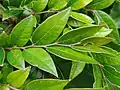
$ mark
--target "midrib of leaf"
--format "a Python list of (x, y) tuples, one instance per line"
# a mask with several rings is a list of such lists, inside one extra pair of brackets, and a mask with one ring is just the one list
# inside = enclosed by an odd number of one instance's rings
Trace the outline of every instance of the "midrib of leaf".
[[(47, 35), (56, 25), (57, 21), (52, 27), (52, 28), (47, 31), (46, 32), (36, 43), (37, 43)], [(66, 12), (66, 15), (59, 20), (61, 21), (67, 14)], [(59, 14), (58, 12), (57, 16)], [(51, 16), (51, 18), (52, 18), (52, 17)], [(58, 25), (57, 24), (57, 26), (58, 26)]]
[[(53, 71), (50, 66), (50, 67), (41, 60), (40, 62), (41, 62), (45, 65), (52, 71), (52, 73), (56, 74)], [(32, 54), (33, 53), (27, 50), (25, 50), (39, 60), (39, 58), (35, 54)], [(42, 69), (42, 68), (38, 67), (38, 65), (34, 65), (34, 66), (37, 66), (38, 68)], [(44, 69), (45, 71), (50, 72)], [(28, 62), (28, 61), (27, 61)], [(31, 64), (31, 63), (30, 64)], [(32, 64), (33, 65), (33, 64)]]

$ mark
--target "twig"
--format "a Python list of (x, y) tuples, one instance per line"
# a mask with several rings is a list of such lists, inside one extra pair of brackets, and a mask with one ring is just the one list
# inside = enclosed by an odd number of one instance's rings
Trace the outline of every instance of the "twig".
[(51, 13), (60, 12), (56, 10), (48, 10), (48, 11), (36, 12), (33, 14), (40, 14), (47, 13)]

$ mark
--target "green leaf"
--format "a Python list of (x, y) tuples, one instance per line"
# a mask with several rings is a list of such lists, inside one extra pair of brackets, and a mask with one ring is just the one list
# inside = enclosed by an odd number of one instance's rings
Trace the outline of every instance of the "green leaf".
[(49, 0), (48, 4), (48, 8), (52, 8), (56, 3), (56, 2), (60, 0)]
[(0, 66), (3, 66), (4, 61), (5, 57), (5, 52), (3, 48), (0, 48)]
[(45, 9), (46, 6), (48, 2), (48, 0), (33, 0), (32, 4), (33, 6), (33, 10), (37, 11), (38, 12), (39, 12)]
[(120, 12), (119, 14), (120, 8), (120, 2), (115, 2), (117, 3), (114, 3), (113, 7), (110, 12), (110, 15), (113, 19), (114, 20), (117, 27), (118, 28), (120, 28), (120, 20), (119, 22), (120, 18)]
[(112, 29), (108, 29), (104, 27), (100, 30), (100, 31), (95, 34), (94, 36), (100, 37), (104, 37), (109, 35), (113, 30)]
[(95, 21), (91, 20), (93, 19), (88, 16), (84, 14), (75, 12), (72, 11), (70, 14), (71, 17), (81, 22), (88, 24), (90, 24), (94, 22)]
[(98, 53), (100, 54), (95, 53), (97, 54), (92, 54), (95, 60), (96, 60), (102, 64), (104, 65), (108, 64), (106, 65), (110, 64), (108, 65), (120, 65), (120, 53), (117, 52), (110, 48), (106, 47), (104, 47), (104, 49), (109, 51), (109, 52), (113, 54), (105, 54), (101, 53), (103, 54)]
[(88, 27), (77, 28), (79, 29), (72, 30), (69, 32), (65, 34), (59, 38), (58, 43), (67, 44), (73, 44), (81, 41), (82, 39), (92, 36), (99, 31), (102, 27), (103, 26), (86, 26)]
[(66, 85), (68, 82), (68, 80), (56, 80), (52, 79), (54, 80), (50, 79), (42, 79), (38, 80), (35, 80), (31, 82), (26, 86), (25, 90), (63, 90), (63, 89)]
[(63, 30), (67, 22), (69, 16), (70, 10), (70, 8), (69, 8), (65, 10), (64, 10), (61, 12), (52, 16), (47, 19), (41, 24), (40, 24), (33, 34), (32, 39), (34, 43), (39, 45), (40, 43), (40, 45), (49, 44), (55, 41), (61, 33)]
[(7, 77), (7, 81), (10, 85), (14, 87), (19, 88), (23, 85), (29, 74), (30, 70), (31, 67), (28, 67), (24, 70), (19, 70), (11, 72)]
[(64, 89), (67, 90), (105, 90), (102, 88), (71, 88), (69, 89)]
[(22, 53), (20, 49), (16, 49), (9, 51), (7, 54), (7, 59), (10, 64), (15, 67), (19, 69), (25, 69), (25, 64), (24, 59), (22, 55)]
[[(69, 0), (57, 0), (51, 8), (51, 10), (58, 10), (62, 9), (67, 5), (68, 1)], [(51, 1), (52, 1), (53, 0), (51, 0)]]
[(119, 34), (116, 26), (115, 23), (111, 17), (106, 13), (102, 11), (97, 11), (95, 12), (99, 18), (101, 22), (101, 24), (105, 24), (108, 28), (113, 30), (110, 34), (109, 36), (113, 38), (115, 43), (119, 44), (120, 43)]
[(81, 62), (95, 64), (100, 64), (98, 62), (87, 55), (80, 52), (78, 52), (68, 47), (60, 46), (49, 46), (51, 47), (47, 47), (47, 51), (48, 51), (53, 54), (59, 57), (63, 58), (67, 60), (70, 60), (74, 62)]
[(104, 70), (103, 68), (104, 72), (104, 73), (106, 77), (110, 82), (119, 86), (120, 84), (120, 72), (119, 72), (114, 68), (111, 66), (104, 66)]
[(33, 31), (33, 28), (36, 24), (36, 18), (35, 17), (31, 15), (31, 16), (28, 17), (24, 19), (15, 26), (12, 31), (11, 35), (12, 43), (15, 45), (19, 46), (23, 46), (27, 43), (30, 38)]
[[(73, 2), (71, 6), (72, 8), (72, 10), (77, 10), (83, 8), (87, 5), (93, 1), (94, 0), (74, 0), (74, 4)], [(72, 3), (72, 0), (71, 1)]]
[(104, 0), (92, 0), (94, 1), (90, 3), (87, 7), (87, 8), (92, 9), (97, 9), (97, 10), (106, 8), (110, 6), (110, 5), (114, 3), (115, 0), (108, 0), (110, 1)]
[(0, 81), (0, 82), (5, 83), (7, 83), (7, 78), (8, 74), (12, 72), (13, 71), (13, 67), (8, 63), (4, 63), (3, 67), (1, 71), (2, 75), (2, 77)]
[(10, 90), (7, 85), (0, 85), (0, 90)]
[(0, 33), (0, 46), (4, 47), (7, 46), (11, 46), (11, 37), (9, 36), (3, 31), (1, 35)]
[(98, 46), (98, 47), (106, 44), (111, 42), (113, 39), (108, 37), (87, 37), (89, 38), (85, 38), (85, 39), (81, 41), (81, 45), (85, 46), (91, 44), (93, 46)]
[(68, 78), (73, 79), (80, 74), (83, 70), (85, 66), (85, 63), (73, 62), (72, 63), (71, 72), (70, 73), (70, 77)]
[(101, 67), (97, 65), (93, 65), (93, 72), (95, 81), (93, 85), (94, 88), (102, 88), (103, 84), (103, 77), (102, 73), (100, 69)]
[(23, 52), (24, 59), (30, 64), (39, 68), (40, 69), (41, 69), (54, 75), (57, 77), (58, 77), (56, 69), (53, 61), (49, 54), (43, 49), (41, 48), (28, 48), (30, 49), (25, 49)]

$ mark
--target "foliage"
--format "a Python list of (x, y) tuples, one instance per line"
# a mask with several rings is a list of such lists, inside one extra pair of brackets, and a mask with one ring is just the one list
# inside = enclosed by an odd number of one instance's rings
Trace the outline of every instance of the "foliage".
[(119, 34), (120, 24), (120, 0), (0, 0), (0, 90), (64, 90), (119, 90), (120, 88), (120, 38)]

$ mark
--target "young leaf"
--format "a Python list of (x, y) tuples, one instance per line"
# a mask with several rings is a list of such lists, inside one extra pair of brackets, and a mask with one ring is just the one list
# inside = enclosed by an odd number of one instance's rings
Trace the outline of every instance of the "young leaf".
[(30, 64), (39, 68), (40, 69), (41, 69), (54, 75), (57, 77), (58, 77), (56, 69), (53, 61), (49, 54), (43, 49), (41, 48), (28, 48), (30, 49), (25, 49), (23, 52), (24, 59)]
[(73, 79), (82, 72), (85, 66), (85, 63), (73, 62), (72, 61), (72, 66), (70, 74), (70, 77), (68, 78)]
[(25, 67), (25, 65), (24, 58), (23, 58), (21, 50), (17, 49), (16, 49), (9, 51), (7, 54), (7, 59), (10, 64), (15, 67), (19, 69), (24, 69)]
[(108, 29), (104, 27), (100, 30), (100, 31), (95, 34), (94, 36), (100, 37), (104, 37), (109, 35), (113, 30), (112, 29)]
[(32, 2), (33, 8), (32, 6), (33, 10), (34, 10), (38, 12), (39, 12), (45, 9), (46, 6), (48, 2), (48, 0), (35, 0)]
[(52, 79), (54, 80), (50, 79), (42, 79), (38, 80), (35, 80), (31, 82), (26, 86), (25, 90), (64, 90), (62, 89), (66, 86), (69, 81), (65, 80), (56, 80)]
[(28, 67), (24, 70), (18, 70), (10, 73), (7, 77), (7, 81), (10, 85), (14, 87), (19, 88), (23, 85), (29, 74), (30, 70), (31, 67)]
[(88, 16), (84, 14), (75, 12), (72, 11), (70, 14), (71, 17), (81, 22), (88, 24), (90, 24), (94, 22), (95, 21), (91, 20), (93, 19)]
[(3, 66), (4, 61), (5, 57), (5, 52), (3, 48), (0, 48), (0, 66)]
[(116, 26), (115, 23), (111, 17), (106, 13), (102, 11), (96, 11), (95, 14), (97, 14), (97, 15), (100, 19), (101, 20), (101, 24), (103, 24), (107, 25), (108, 28), (113, 30), (110, 34), (109, 36), (113, 38), (115, 43), (119, 44), (120, 43), (119, 34)]
[(112, 4), (114, 4), (112, 3), (116, 0), (108, 0), (110, 1), (104, 0), (92, 0), (94, 1), (90, 3), (87, 7), (87, 8), (92, 9), (97, 9), (97, 10), (106, 8), (110, 6)]
[(111, 42), (113, 39), (108, 37), (89, 37), (81, 41), (81, 45), (85, 45), (84, 46), (88, 44), (89, 45), (90, 44), (94, 46), (98, 46), (98, 47), (106, 44)]
[(67, 9), (61, 12), (50, 17), (41, 24), (40, 24), (33, 34), (32, 39), (34, 43), (39, 45), (40, 43), (40, 45), (49, 44), (55, 41), (61, 33), (63, 30), (67, 22), (69, 16), (70, 10), (70, 8)]
[(12, 31), (11, 36), (12, 44), (19, 46), (23, 46), (27, 43), (30, 38), (33, 31), (33, 28), (36, 24), (36, 18), (35, 17), (31, 15), (31, 16), (28, 17), (24, 19), (15, 26)]
[(100, 69), (100, 66), (96, 65), (93, 65), (93, 72), (95, 81), (93, 85), (94, 88), (102, 88), (103, 84), (103, 78), (102, 73)]
[(80, 52), (78, 52), (68, 47), (60, 46), (49, 46), (51, 47), (47, 47), (47, 51), (59, 57), (63, 58), (67, 60), (70, 60), (74, 62), (80, 62), (81, 64), (81, 62), (85, 63), (98, 64), (100, 64), (98, 62), (87, 55)]
[(84, 27), (73, 30), (65, 34), (59, 38), (58, 43), (67, 44), (73, 44), (79, 42), (83, 39), (94, 35), (95, 33), (99, 32), (99, 30), (103, 27), (101, 26), (86, 26), (88, 27)]
[[(93, 1), (94, 0), (74, 0), (74, 2), (75, 3), (72, 3), (71, 8), (72, 6), (72, 10), (77, 10), (83, 8), (87, 5)], [(70, 3), (73, 2), (72, 0), (70, 0), (69, 4)]]

